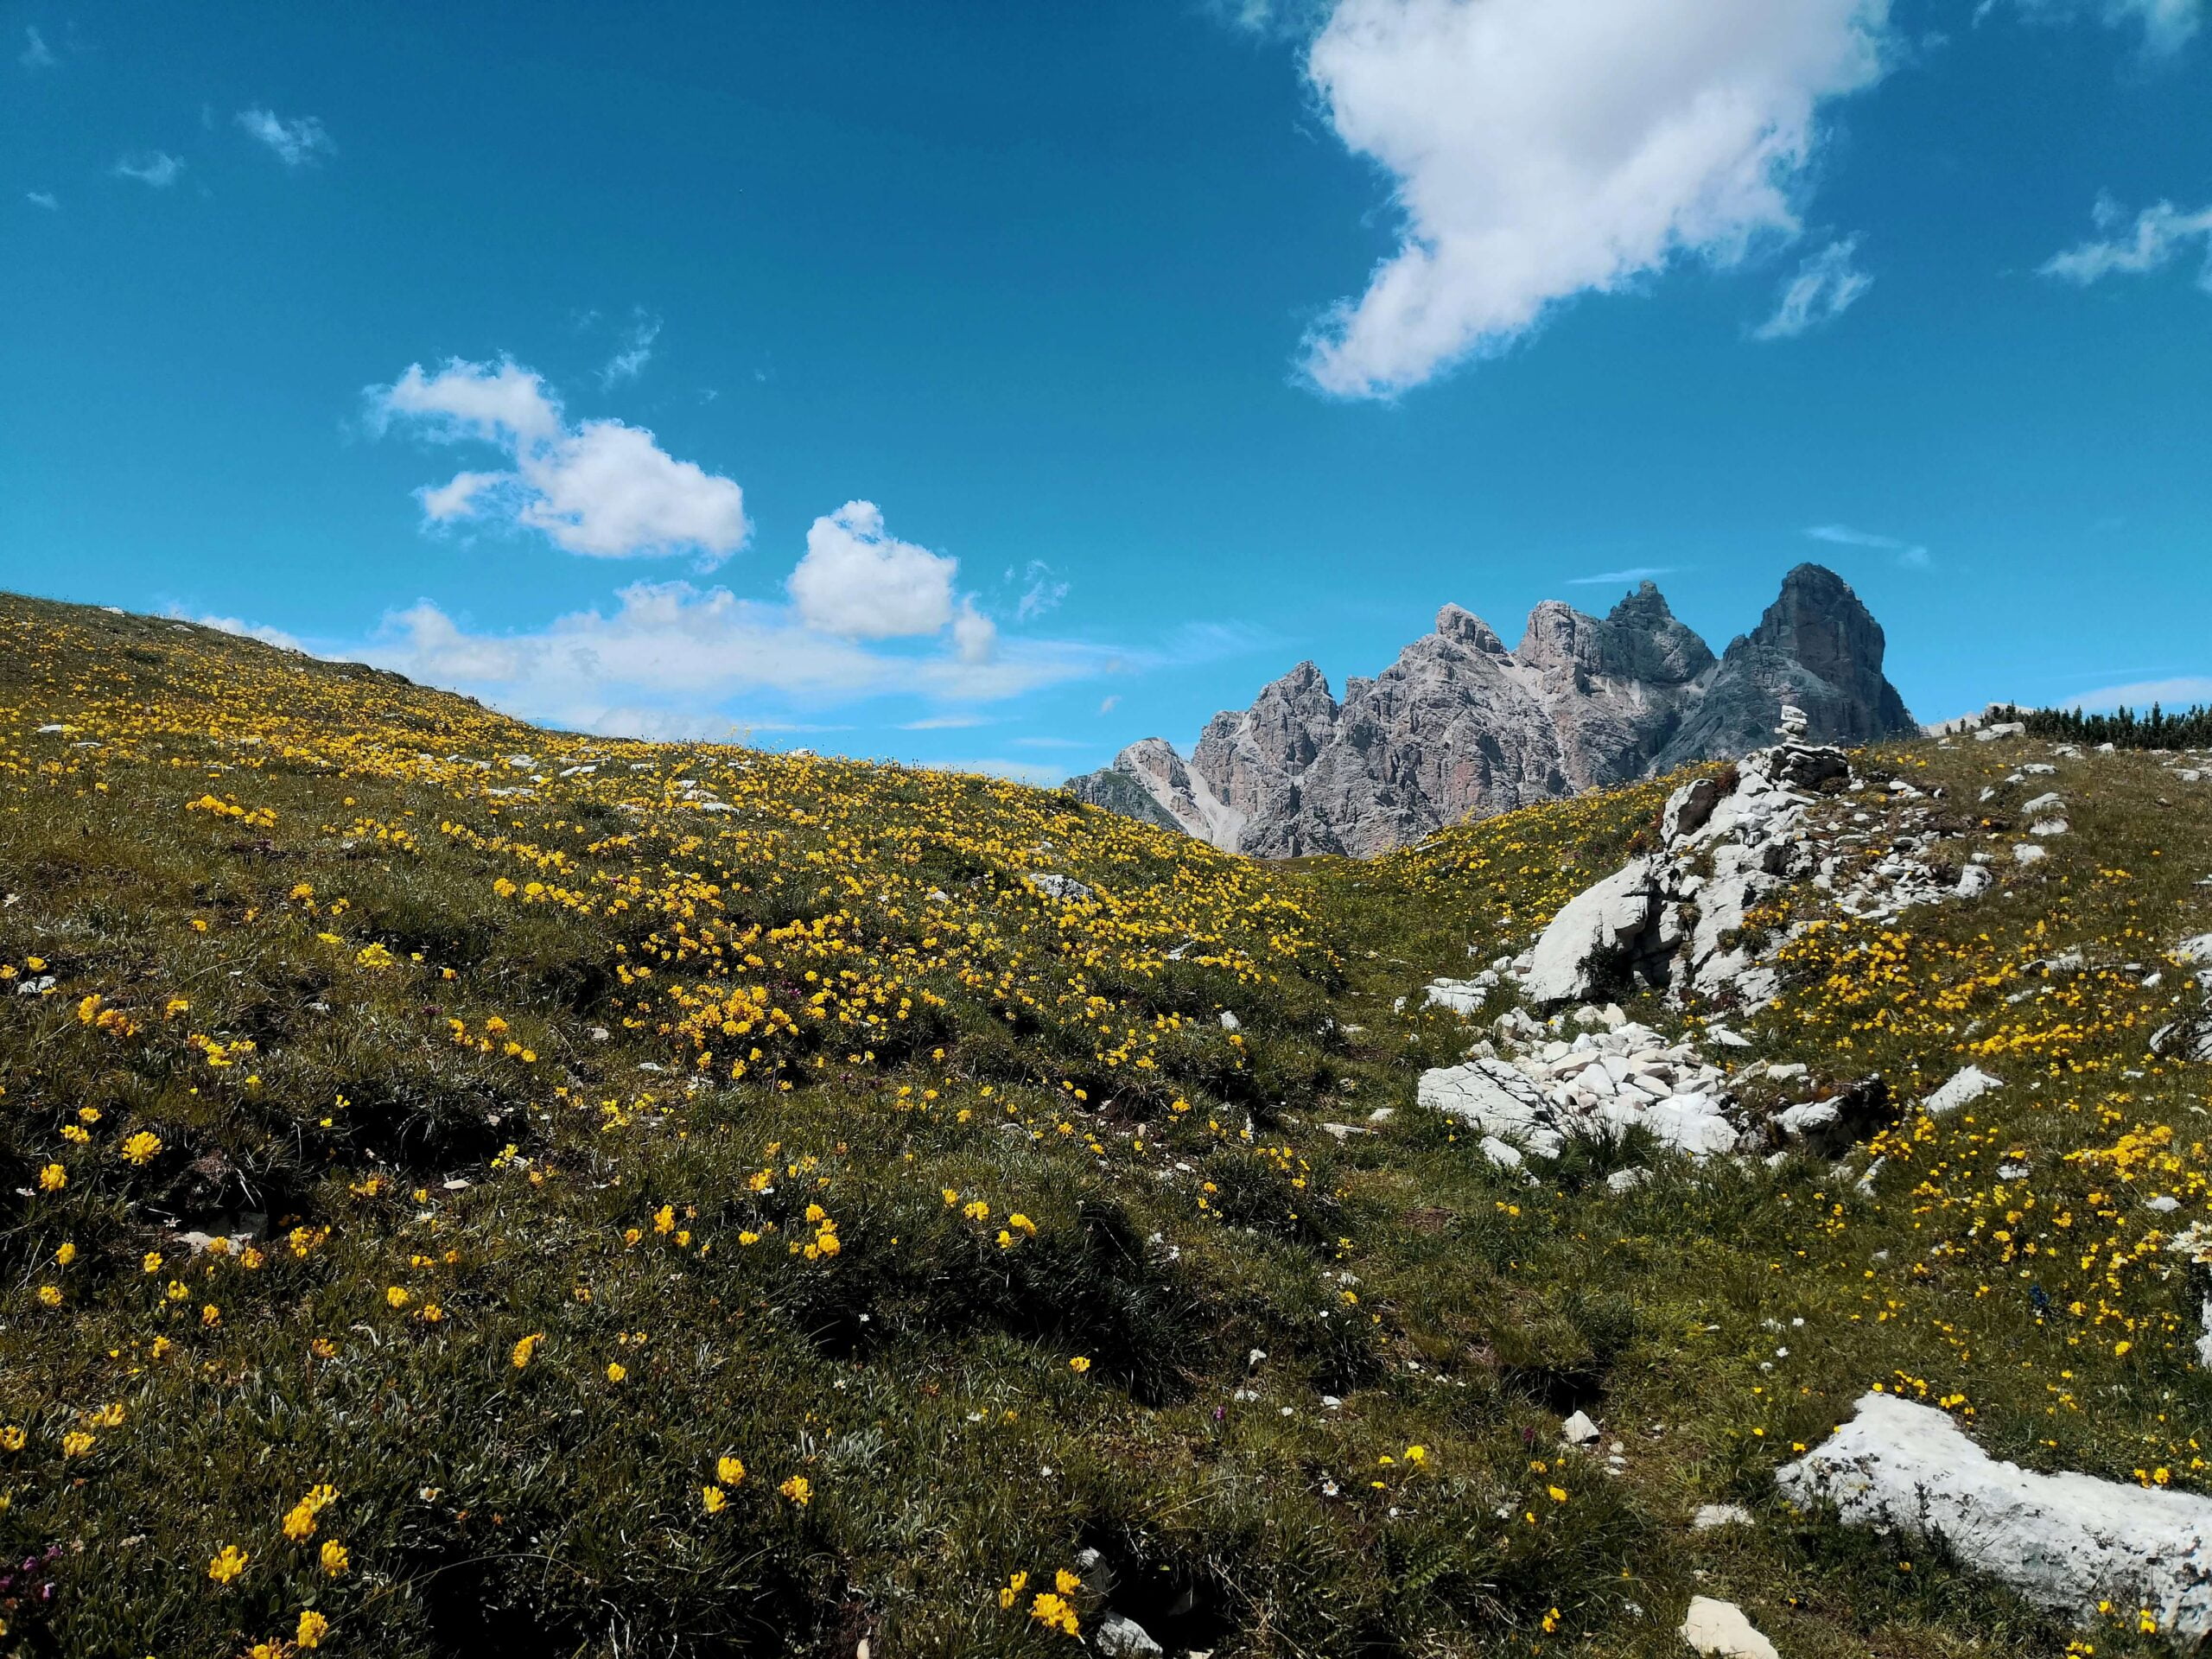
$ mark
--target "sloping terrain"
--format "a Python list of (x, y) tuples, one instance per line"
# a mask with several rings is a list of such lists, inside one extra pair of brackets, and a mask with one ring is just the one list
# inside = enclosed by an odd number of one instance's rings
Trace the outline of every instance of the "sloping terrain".
[[(1828, 878), (1767, 889), (1722, 943), (1773, 970), (1775, 1000), (1755, 1008), (1621, 984), (1618, 1014), (1719, 1073), (1737, 1149), (1693, 1160), (1636, 1125), (1502, 1161), (1465, 1121), (1418, 1100), (1422, 1077), (1482, 1049), (1532, 1071), (1609, 1025), (1599, 1005), (1529, 1008), (1510, 968), (1570, 899), (1654, 844), (1675, 778), (1522, 810), (1370, 862), (1255, 863), (1093, 806), (982, 778), (541, 732), (404, 683), (175, 623), (9, 598), (0, 616), (0, 1651), (67, 1655), (419, 1654), (1065, 1654), (1149, 1649), (1230, 1655), (1675, 1654), (1693, 1595), (1732, 1600), (1790, 1658), (2165, 1652), (2157, 1609), (2053, 1610), (1923, 1544), (1784, 1502), (1773, 1479), (1877, 1389), (1942, 1409), (1995, 1458), (2183, 1492), (2206, 1488), (2197, 1264), (2172, 1242), (2211, 1213), (2202, 1064), (2150, 1052), (2202, 1002), (2181, 943), (2212, 929), (2212, 784), (2186, 759), (1967, 738), (1859, 751), (1852, 780), (1802, 809)], [(1863, 871), (1900, 858), (1948, 875), (1943, 898), (1847, 911)], [(1853, 1138), (1819, 1141), (1782, 1127), (1789, 1110), (1840, 1101)], [(1948, 1112), (1921, 1105), (1969, 1064), (1999, 1085)], [(1980, 853), (1994, 879), (1970, 898), (1954, 879)]]

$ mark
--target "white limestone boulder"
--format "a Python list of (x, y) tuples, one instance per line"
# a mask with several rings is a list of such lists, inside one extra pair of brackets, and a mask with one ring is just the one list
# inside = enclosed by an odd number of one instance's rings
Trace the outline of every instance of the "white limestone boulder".
[(1930, 1116), (1941, 1116), (1959, 1109), (2003, 1085), (2000, 1080), (1970, 1065), (1961, 1070), (1927, 1097), (1924, 1103), (1924, 1109)]
[(1522, 976), (1522, 991), (1538, 1006), (1589, 1000), (1597, 990), (1609, 956), (1633, 947), (1651, 925), (1659, 898), (1655, 884), (1652, 860), (1639, 858), (1577, 895), (1556, 915), (1536, 944), (1529, 969)]
[(2087, 1623), (2102, 1600), (2149, 1611), (2162, 1631), (2188, 1641), (2212, 1633), (2212, 1498), (2069, 1473), (2043, 1475), (1988, 1457), (1943, 1411), (1872, 1392), (1856, 1402), (1853, 1418), (1814, 1451), (1777, 1472), (1782, 1492), (1801, 1503), (1831, 1503), (1845, 1524), (1892, 1529), (1913, 1537), (1940, 1541), (1955, 1559), (1999, 1580), (2038, 1606)]
[(1771, 1642), (1754, 1627), (1742, 1610), (1732, 1603), (1702, 1596), (1694, 1596), (1679, 1633), (1692, 1650), (1710, 1659), (1780, 1659)]

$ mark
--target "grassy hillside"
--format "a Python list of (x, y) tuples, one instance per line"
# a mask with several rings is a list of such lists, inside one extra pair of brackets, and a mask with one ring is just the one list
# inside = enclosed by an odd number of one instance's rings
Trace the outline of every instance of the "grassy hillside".
[[(1860, 759), (1955, 803), (1945, 857), (2009, 848), (2024, 793), (2064, 788), (2075, 830), (1985, 898), (1853, 924), (1800, 888), (1783, 996), (1737, 1027), (1832, 1090), (1879, 1072), (1907, 1099), (1973, 1058), (2006, 1087), (1941, 1122), (1910, 1114), (1841, 1167), (1800, 1155), (1690, 1166), (1633, 1144), (1576, 1147), (1529, 1181), (1413, 1101), (1420, 1070), (1458, 1059), (1478, 1033), (1419, 1001), (1423, 983), (1512, 950), (1645, 830), (1665, 784), (1529, 810), (1370, 864), (1257, 865), (1062, 798), (974, 776), (544, 733), (402, 682), (169, 621), (0, 600), (0, 1574), (1, 1653), (742, 1654), (1075, 1655), (1118, 1612), (1174, 1650), (1231, 1655), (1667, 1654), (1692, 1591), (1736, 1599), (1791, 1657), (2152, 1652), (2127, 1609), (2074, 1631), (1965, 1574), (1777, 1503), (1768, 1476), (1876, 1383), (1944, 1405), (2003, 1456), (2181, 1489), (2208, 1485), (2193, 1288), (2163, 1245), (2209, 1208), (2201, 1067), (2153, 1061), (2145, 1043), (2185, 981), (2161, 953), (2212, 925), (2212, 795), (2145, 753), (2083, 757), (2024, 788), (2001, 780), (2036, 745), (1898, 746)], [(1562, 1450), (1560, 1417), (1582, 1408), (1606, 1430), (1594, 1452)], [(1693, 1531), (1694, 1510), (1743, 1503), (1752, 1524)], [(1654, 1179), (1619, 1193), (1603, 1177), (1634, 1163)]]

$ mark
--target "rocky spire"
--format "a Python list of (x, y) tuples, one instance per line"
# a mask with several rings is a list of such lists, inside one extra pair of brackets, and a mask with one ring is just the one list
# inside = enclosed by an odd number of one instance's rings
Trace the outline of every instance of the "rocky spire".
[(1883, 632), (1846, 584), (1820, 566), (1795, 569), (1758, 626), (1718, 660), (1648, 581), (1598, 619), (1554, 600), (1536, 607), (1513, 652), (1481, 618), (1453, 603), (1377, 677), (1348, 679), (1341, 705), (1315, 664), (1304, 662), (1261, 691), (1249, 710), (1224, 712), (1209, 723), (1186, 765), (1160, 739), (1133, 746), (1107, 771), (1070, 781), (1079, 797), (1128, 811), (1135, 789), (1157, 810), (1135, 815), (1170, 819), (1217, 845), (1264, 856), (1382, 852), (1462, 820), (1666, 770), (1694, 760), (1747, 753), (1770, 741), (1785, 702), (1802, 710), (1814, 741), (1860, 742), (1913, 728), (1901, 700), (1882, 675)]

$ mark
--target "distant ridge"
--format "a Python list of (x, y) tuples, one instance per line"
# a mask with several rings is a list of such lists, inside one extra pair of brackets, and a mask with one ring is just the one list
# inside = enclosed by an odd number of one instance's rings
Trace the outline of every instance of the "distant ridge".
[(1446, 604), (1433, 632), (1408, 645), (1379, 677), (1349, 678), (1340, 703), (1313, 663), (1302, 663), (1262, 690), (1249, 710), (1223, 712), (1208, 723), (1187, 760), (1162, 738), (1147, 738), (1123, 749), (1110, 766), (1068, 781), (1075, 796), (1120, 813), (1181, 830), (1222, 849), (1263, 856), (1378, 853), (1410, 843), (1446, 825), (1670, 770), (1691, 761), (1741, 754), (1770, 741), (1785, 701), (1806, 711), (1812, 741), (1852, 744), (1919, 730), (1884, 672), (1884, 631), (1850, 588), (1832, 571), (1808, 563), (1790, 570), (1754, 631), (1733, 639), (1719, 659), (1648, 580), (1599, 619), (1553, 600), (1535, 607), (1515, 650), (1471, 612)]

